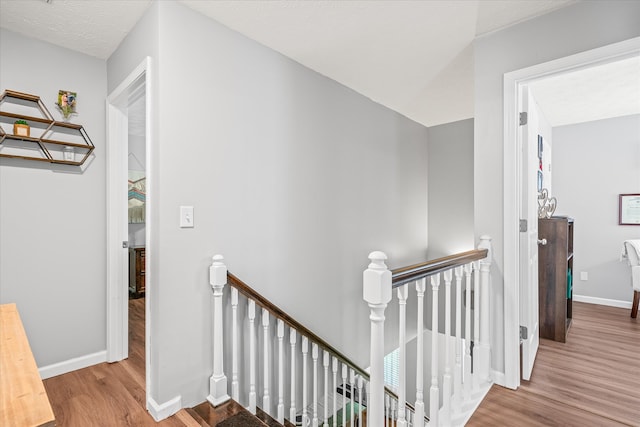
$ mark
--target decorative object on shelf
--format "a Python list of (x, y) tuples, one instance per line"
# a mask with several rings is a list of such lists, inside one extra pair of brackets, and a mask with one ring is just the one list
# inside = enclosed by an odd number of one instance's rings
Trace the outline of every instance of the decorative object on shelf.
[(557, 200), (554, 196), (549, 198), (547, 189), (543, 188), (538, 195), (538, 217), (542, 219), (545, 218), (551, 218), (556, 209), (557, 205)]
[(20, 119), (15, 121), (13, 127), (13, 134), (17, 136), (22, 136), (29, 137), (30, 135), (30, 127), (27, 122), (28, 121)]
[(56, 105), (61, 112), (65, 121), (67, 121), (70, 119), (71, 115), (76, 114), (77, 97), (77, 93), (63, 90), (59, 90), (58, 95), (58, 101)]
[[(57, 164), (79, 166), (83, 164), (92, 153), (95, 147), (82, 125), (54, 120), (51, 114), (38, 96), (6, 89), (0, 96), (0, 157), (47, 162)], [(20, 122), (28, 123), (29, 130), (25, 136), (24, 130), (15, 127), (24, 124)], [(71, 102), (75, 104), (75, 93), (74, 97)], [(14, 126), (12, 133), (10, 126)], [(67, 103), (70, 101), (67, 95)]]

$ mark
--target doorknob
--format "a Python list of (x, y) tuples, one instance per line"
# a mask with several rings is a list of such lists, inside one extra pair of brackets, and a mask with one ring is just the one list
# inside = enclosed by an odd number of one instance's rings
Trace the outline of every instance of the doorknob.
[(537, 242), (539, 245), (546, 245), (547, 243), (547, 239), (545, 238), (541, 239), (538, 239)]

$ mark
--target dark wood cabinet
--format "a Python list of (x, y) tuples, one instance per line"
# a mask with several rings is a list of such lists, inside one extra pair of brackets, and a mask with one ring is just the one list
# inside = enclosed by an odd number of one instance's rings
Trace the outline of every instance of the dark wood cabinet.
[(566, 336), (572, 320), (573, 246), (574, 222), (572, 218), (564, 217), (553, 217), (548, 219), (539, 219), (538, 226), (538, 239), (547, 242), (538, 246), (539, 264), (539, 315), (540, 337), (562, 342), (566, 342)]
[(146, 283), (145, 278), (145, 260), (146, 252), (144, 247), (129, 248), (129, 267), (130, 283), (129, 281), (130, 292), (135, 296), (141, 296), (145, 291), (145, 287)]

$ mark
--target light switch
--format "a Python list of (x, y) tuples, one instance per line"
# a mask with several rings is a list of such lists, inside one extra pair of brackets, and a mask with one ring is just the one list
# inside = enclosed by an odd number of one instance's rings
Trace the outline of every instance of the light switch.
[(194, 210), (193, 206), (180, 206), (180, 228), (194, 228)]
[(588, 279), (588, 272), (584, 271), (581, 271), (580, 274), (580, 280), (585, 281), (589, 280)]

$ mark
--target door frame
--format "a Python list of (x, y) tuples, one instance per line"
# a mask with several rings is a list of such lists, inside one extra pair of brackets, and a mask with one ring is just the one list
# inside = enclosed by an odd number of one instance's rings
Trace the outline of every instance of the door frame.
[(518, 162), (517, 144), (512, 143), (518, 139), (518, 111), (520, 87), (534, 81), (597, 65), (640, 54), (640, 36), (631, 39), (532, 66), (504, 74), (503, 87), (503, 212), (504, 296), (504, 359), (505, 369), (504, 386), (514, 389), (520, 386), (519, 321), (519, 306), (520, 302), (519, 287), (520, 262), (519, 239), (519, 216), (518, 203), (520, 196), (519, 179), (522, 173), (521, 166)]
[[(107, 97), (106, 104), (107, 142), (106, 146), (107, 222), (107, 246), (106, 250), (107, 262), (107, 362), (115, 362), (128, 358), (128, 249), (123, 248), (122, 242), (128, 240), (127, 198), (128, 144), (128, 116), (127, 109), (130, 95), (144, 87), (145, 91), (145, 114), (146, 184), (145, 245), (149, 249), (153, 230), (150, 204), (152, 197), (153, 180), (152, 161), (152, 118), (151, 109), (153, 97), (153, 77), (150, 57), (146, 57)], [(152, 314), (150, 300), (153, 286), (145, 286), (145, 365), (146, 401), (149, 401), (151, 386), (151, 360), (150, 355)], [(152, 251), (146, 250), (145, 281), (151, 282)]]

